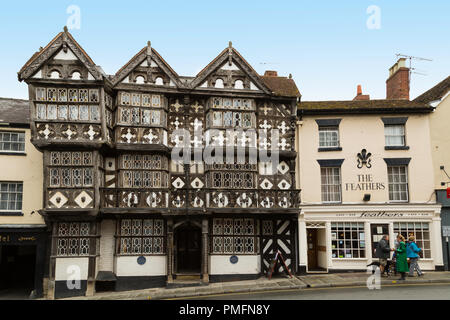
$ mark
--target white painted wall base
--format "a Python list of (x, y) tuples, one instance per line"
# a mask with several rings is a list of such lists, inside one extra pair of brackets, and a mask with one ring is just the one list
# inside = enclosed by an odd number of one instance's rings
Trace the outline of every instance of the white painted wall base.
[(116, 276), (120, 277), (129, 276), (163, 276), (167, 275), (167, 256), (145, 256), (147, 262), (143, 265), (139, 265), (137, 262), (138, 256), (120, 256), (115, 258), (116, 268)]
[(88, 274), (89, 258), (56, 258), (55, 273), (55, 281), (61, 281), (70, 279), (73, 280), (88, 280)]
[(233, 255), (210, 255), (210, 274), (213, 275), (239, 274), (257, 274), (261, 272), (261, 255), (235, 255), (238, 257), (238, 261), (235, 265), (230, 262), (230, 257)]

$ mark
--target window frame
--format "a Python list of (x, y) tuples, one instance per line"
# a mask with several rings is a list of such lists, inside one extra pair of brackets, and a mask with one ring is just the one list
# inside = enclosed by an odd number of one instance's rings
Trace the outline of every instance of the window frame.
[[(330, 204), (335, 203), (342, 203), (342, 177), (341, 166), (321, 166), (320, 168), (321, 194), (321, 199), (322, 203)], [(339, 176), (338, 174), (339, 182), (334, 184), (329, 183), (323, 184), (324, 179), (323, 174), (323, 170), (325, 170), (326, 176), (326, 180), (329, 181), (329, 171), (332, 170), (337, 170), (335, 169), (339, 170)], [(324, 200), (324, 194), (338, 194), (339, 196), (339, 200)], [(339, 191), (338, 193), (334, 192), (334, 193), (327, 192), (327, 190), (326, 189), (324, 193), (324, 188), (328, 187), (329, 188), (338, 186), (339, 187)], [(335, 177), (334, 172), (333, 175)], [(334, 183), (334, 179), (333, 177), (333, 181)], [(327, 197), (330, 198), (330, 196)]]
[[(0, 213), (3, 215), (22, 215), (23, 205), (23, 194), (24, 196), (23, 187), (23, 181), (0, 181)], [(10, 195), (14, 194), (14, 209), (10, 209), (9, 205), (11, 204), (11, 200)], [(15, 190), (11, 191), (10, 189), (10, 185), (15, 185)], [(1, 206), (6, 202), (6, 207), (5, 209)], [(20, 205), (20, 209), (16, 209), (18, 204)], [(4, 190), (4, 185), (6, 185), (6, 190)], [(19, 186), (21, 187), (19, 192), (18, 187)], [(17, 199), (20, 194), (20, 200)], [(6, 194), (6, 199), (4, 198)]]
[[(390, 148), (400, 148), (405, 147), (407, 146), (406, 141), (406, 128), (405, 124), (401, 124), (397, 123), (399, 124), (385, 124), (384, 126), (385, 146), (385, 147)], [(388, 134), (387, 134), (386, 130), (390, 128), (394, 128), (397, 127), (403, 129), (400, 131), (402, 131), (400, 135)], [(402, 140), (402, 144), (388, 144), (389, 137), (390, 139), (401, 138)]]
[[(388, 185), (388, 194), (389, 202), (396, 203), (407, 203), (410, 201), (409, 192), (409, 178), (408, 173), (409, 175), (408, 165), (404, 164), (400, 164), (402, 165), (387, 165)], [(405, 170), (404, 177), (405, 175), (406, 180), (404, 184), (406, 185), (406, 191), (401, 191), (399, 190), (398, 192), (405, 192), (406, 196), (406, 199), (394, 200), (396, 199), (391, 199), (391, 185), (402, 185), (402, 183), (397, 183), (391, 182), (390, 177), (393, 175), (389, 173), (390, 168), (391, 169), (393, 168), (404, 168)], [(397, 191), (393, 190), (392, 192), (397, 192)], [(399, 173), (400, 176), (403, 173)]]
[[(26, 132), (24, 131), (6, 131), (0, 130), (0, 154), (20, 155), (24, 155), (26, 151), (25, 149), (26, 147)], [(17, 150), (13, 150), (11, 147), (13, 144), (17, 144), (19, 148), (23, 146), (23, 150)], [(11, 135), (16, 135), (17, 133), (17, 141), (13, 141), (11, 138)], [(10, 140), (8, 141), (4, 140), (5, 135), (6, 135), (9, 134), (10, 136)], [(11, 149), (4, 149), (5, 144), (10, 144), (10, 148)]]
[[(117, 224), (116, 239), (117, 243), (116, 248), (116, 256), (163, 256), (167, 254), (167, 247), (165, 241), (167, 237), (167, 227), (164, 219), (152, 218), (154, 219), (120, 219)], [(150, 235), (144, 235), (144, 225), (145, 221), (152, 221), (152, 228), (151, 226), (152, 234)], [(152, 253), (144, 252), (145, 239), (152, 239), (151, 243), (152, 249)], [(140, 239), (140, 251), (135, 253), (133, 246), (133, 239)], [(134, 233), (134, 222), (136, 221), (140, 222), (140, 233), (138, 234)], [(155, 223), (157, 220), (160, 224), (161, 228), (161, 233), (155, 235)], [(130, 223), (128, 227), (130, 229), (128, 234), (124, 234), (124, 227), (123, 223), (128, 220)], [(126, 239), (130, 240), (129, 246), (131, 250), (123, 252), (124, 246), (124, 240), (128, 240)], [(161, 251), (155, 253), (155, 239), (159, 239)]]
[[(243, 255), (245, 256), (260, 255), (260, 220), (256, 218), (247, 218), (249, 217), (235, 218), (225, 217), (223, 218), (213, 218), (211, 222), (210, 236), (209, 237), (210, 242), (209, 253), (212, 255), (224, 255), (228, 256), (233, 255)], [(231, 233), (225, 233), (224, 220), (232, 220)], [(232, 251), (225, 251), (225, 238), (231, 238)], [(253, 237), (253, 251), (246, 250), (246, 240)], [(236, 238), (242, 238), (241, 240), (243, 251), (241, 252), (236, 251)], [(253, 230), (252, 234), (246, 232), (246, 221), (252, 221)], [(236, 221), (242, 221), (242, 233), (236, 233)], [(217, 252), (216, 247), (215, 239), (221, 238), (221, 250)], [(221, 222), (219, 230), (216, 229), (216, 224), (217, 220)]]

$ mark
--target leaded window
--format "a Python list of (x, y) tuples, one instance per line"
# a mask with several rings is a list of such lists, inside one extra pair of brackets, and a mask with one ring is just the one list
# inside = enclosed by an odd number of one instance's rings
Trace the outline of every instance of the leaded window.
[(210, 173), (211, 181), (211, 185), (215, 188), (223, 188), (244, 189), (252, 189), (256, 187), (255, 180), (255, 172), (237, 172), (225, 171), (223, 172), (214, 172)]
[(211, 250), (212, 254), (259, 254), (259, 220), (251, 219), (215, 218), (217, 219), (213, 219), (212, 229)]
[(125, 154), (121, 156), (120, 165), (120, 174), (122, 187), (127, 188), (167, 188), (169, 176), (168, 171), (168, 163), (167, 158), (160, 155)]
[(50, 155), (49, 182), (50, 187), (64, 187), (68, 188), (81, 187), (93, 187), (93, 175), (92, 160), (92, 152), (51, 152)]
[(53, 236), (56, 240), (56, 255), (61, 257), (68, 256), (87, 256), (90, 254), (91, 242), (92, 237), (90, 223), (86, 222), (62, 222), (57, 224), (56, 231), (58, 232)]
[(164, 221), (161, 219), (124, 219), (120, 221), (120, 225), (118, 239), (118, 254), (125, 255), (160, 255), (165, 253), (164, 241), (165, 235)]
[(25, 133), (23, 132), (12, 132), (0, 131), (0, 152), (2, 152), (23, 153), (25, 150)]
[(246, 129), (251, 128), (256, 128), (256, 119), (255, 114), (251, 113), (236, 112), (226, 111), (214, 111), (209, 114), (210, 121), (214, 127), (229, 128), (242, 128)]

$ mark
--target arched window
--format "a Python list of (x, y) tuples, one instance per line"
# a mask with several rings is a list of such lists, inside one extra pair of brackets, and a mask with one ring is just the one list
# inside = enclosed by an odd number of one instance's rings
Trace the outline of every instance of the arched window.
[(73, 80), (79, 80), (81, 79), (81, 75), (80, 72), (76, 71), (72, 73), (71, 78)]
[(236, 80), (234, 84), (234, 88), (237, 89), (244, 89), (244, 84), (242, 80)]
[(136, 82), (136, 84), (144, 84), (145, 82), (145, 78), (142, 76), (137, 76), (135, 80)]
[(55, 70), (51, 72), (50, 77), (52, 79), (60, 79), (61, 77), (59, 71)]
[(161, 77), (159, 77), (155, 79), (155, 84), (158, 85), (164, 85), (163, 80)]
[(215, 86), (215, 88), (224, 88), (224, 84), (223, 80), (219, 78), (220, 79), (216, 79)]

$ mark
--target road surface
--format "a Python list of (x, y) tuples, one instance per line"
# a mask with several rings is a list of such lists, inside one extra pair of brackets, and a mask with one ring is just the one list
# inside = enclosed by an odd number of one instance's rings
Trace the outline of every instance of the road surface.
[(380, 290), (370, 290), (366, 287), (321, 288), (314, 288), (298, 290), (284, 290), (265, 292), (260, 292), (236, 294), (226, 294), (187, 298), (180, 298), (180, 300), (188, 299), (197, 300), (331, 300), (335, 299), (350, 300), (368, 300), (385, 299), (389, 300), (396, 299), (410, 299), (425, 300), (429, 299), (436, 300), (450, 300), (450, 284), (429, 284), (417, 285), (399, 284), (382, 286)]

